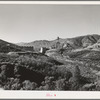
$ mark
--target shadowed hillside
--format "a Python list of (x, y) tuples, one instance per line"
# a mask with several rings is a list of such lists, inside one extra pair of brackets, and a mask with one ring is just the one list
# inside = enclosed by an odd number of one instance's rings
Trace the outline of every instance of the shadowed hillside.
[(14, 52), (18, 51), (22, 51), (21, 48), (20, 46), (19, 48), (19, 46), (12, 43), (10, 43), (0, 39), (0, 52), (6, 53), (9, 52), (16, 51)]

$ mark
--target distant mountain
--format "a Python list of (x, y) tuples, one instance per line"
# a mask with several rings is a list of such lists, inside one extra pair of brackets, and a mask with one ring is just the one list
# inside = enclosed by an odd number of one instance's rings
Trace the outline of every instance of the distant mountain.
[(21, 51), (21, 47), (12, 43), (10, 43), (6, 41), (0, 39), (0, 52), (7, 53), (7, 52), (16, 51)]
[(19, 42), (21, 43), (15, 43), (20, 46), (25, 46), (23, 45), (27, 43), (21, 42)]
[[(94, 34), (93, 35), (89, 35), (76, 37), (72, 38), (66, 38), (64, 39), (60, 38), (59, 41), (61, 44), (65, 44), (69, 43), (73, 48), (77, 48), (86, 47), (94, 44), (98, 42), (99, 40), (100, 42), (99, 38), (100, 40), (100, 35)], [(40, 40), (27, 43), (17, 43), (18, 46), (34, 46), (35, 48), (46, 47), (50, 47), (57, 43), (57, 39), (51, 41), (45, 40)]]
[(26, 43), (22, 43), (24, 42), (18, 43), (16, 44), (19, 46), (34, 46), (35, 48), (46, 47), (50, 47), (52, 45), (52, 41), (44, 40), (39, 40), (37, 41), (37, 40), (32, 42)]

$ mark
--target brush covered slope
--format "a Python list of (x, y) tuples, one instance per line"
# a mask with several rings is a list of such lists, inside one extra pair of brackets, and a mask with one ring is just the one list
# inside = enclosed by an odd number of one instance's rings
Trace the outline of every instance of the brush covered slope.
[(16, 51), (14, 52), (18, 51), (22, 51), (21, 48), (20, 46), (19, 48), (19, 46), (12, 43), (10, 43), (0, 39), (0, 52), (6, 53)]
[[(54, 90), (61, 91), (59, 90), (70, 91), (100, 91), (100, 55), (99, 46), (96, 50), (94, 45), (99, 45), (100, 36), (98, 35), (88, 35), (86, 36), (82, 36), (74, 38), (69, 39), (62, 39), (60, 38), (59, 40), (61, 44), (66, 43), (64, 44), (69, 43), (72, 48), (70, 49), (68, 49), (68, 47), (58, 49), (58, 48), (50, 50), (49, 50), (44, 54), (38, 53), (15, 55), (8, 55), (5, 53), (1, 53), (0, 56), (0, 87), (4, 89), (5, 90)], [(31, 45), (36, 46), (38, 48), (42, 47), (40, 46), (47, 47), (54, 45), (57, 41), (58, 40), (49, 41), (45, 41), (44, 43), (44, 39), (40, 44), (40, 41), (31, 42), (31, 44)], [(29, 46), (30, 44), (30, 43), (28, 44)]]

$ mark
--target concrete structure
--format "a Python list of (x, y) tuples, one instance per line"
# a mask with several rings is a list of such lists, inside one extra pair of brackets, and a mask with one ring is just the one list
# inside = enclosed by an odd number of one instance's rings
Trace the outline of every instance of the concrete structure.
[(40, 49), (40, 53), (45, 54), (46, 51), (49, 50), (49, 49), (45, 47), (41, 47)]
[(32, 46), (21, 46), (22, 49), (26, 51), (34, 51), (34, 47)]

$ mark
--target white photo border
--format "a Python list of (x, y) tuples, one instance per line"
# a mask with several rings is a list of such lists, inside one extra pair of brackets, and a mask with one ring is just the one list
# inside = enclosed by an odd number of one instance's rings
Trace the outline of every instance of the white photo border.
[[(31, 91), (13, 90), (15, 91), (11, 90), (0, 90), (0, 99), (100, 99), (100, 92), (98, 91)], [(3, 4), (44, 4), (59, 5), (57, 4), (66, 5), (100, 5), (100, 1), (0, 1), (0, 5)]]

